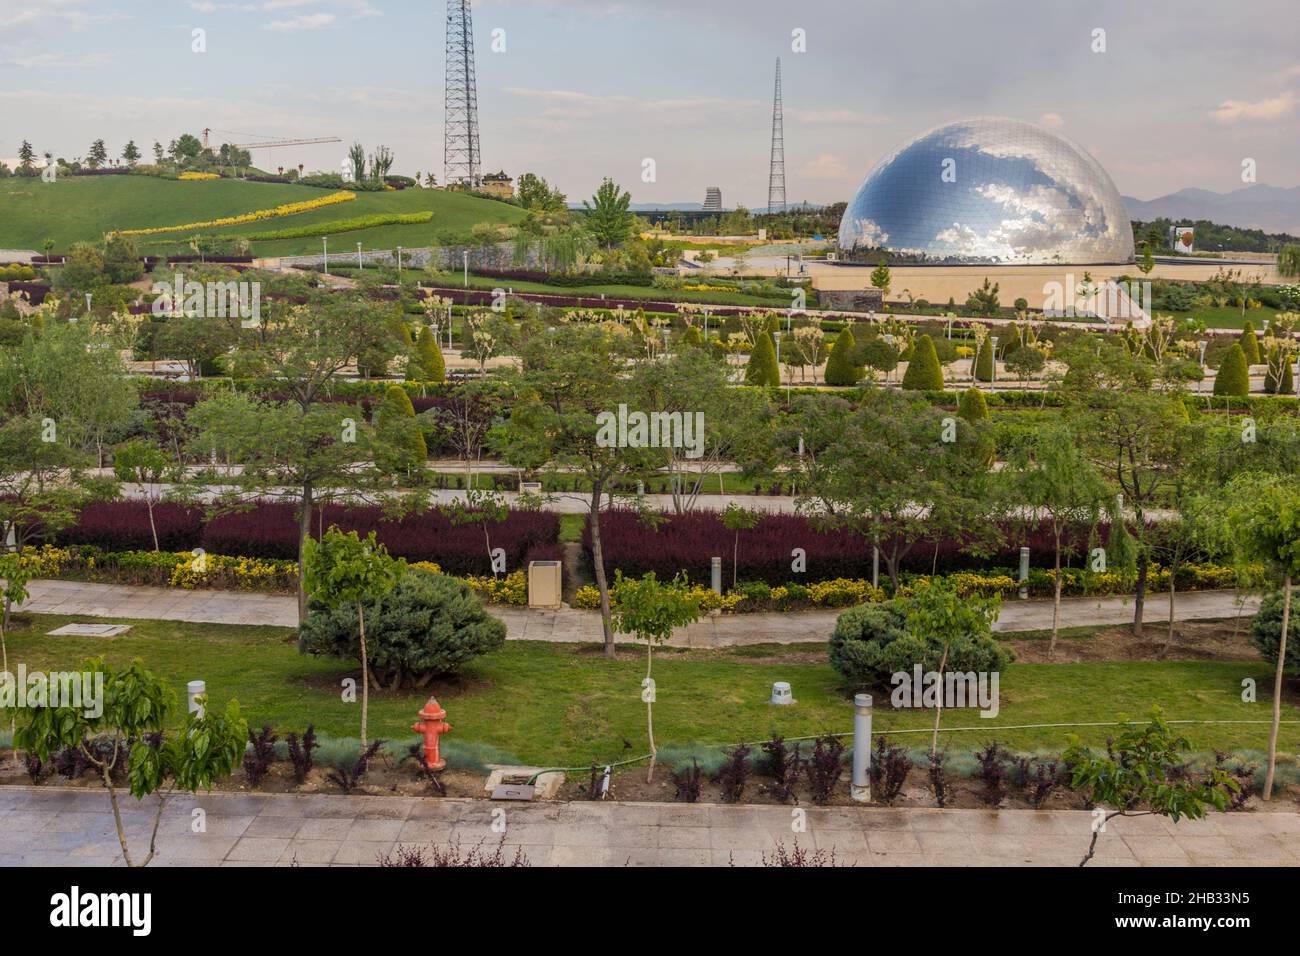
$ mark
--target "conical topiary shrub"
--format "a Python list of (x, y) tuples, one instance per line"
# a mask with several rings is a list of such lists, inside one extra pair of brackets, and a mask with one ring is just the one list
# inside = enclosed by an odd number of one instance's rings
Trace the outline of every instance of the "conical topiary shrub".
[(1240, 343), (1234, 343), (1225, 355), (1219, 367), (1214, 383), (1213, 394), (1223, 396), (1244, 397), (1249, 394), (1249, 374), (1246, 355)]
[(987, 337), (979, 348), (975, 360), (975, 378), (980, 381), (991, 382), (993, 378), (994, 363), (992, 343)]
[(929, 335), (922, 334), (913, 344), (912, 355), (902, 381), (902, 388), (911, 390), (940, 391), (944, 388), (944, 378), (933, 341)]
[(397, 385), (390, 385), (386, 390), (379, 409), (378, 434), (383, 447), (376, 457), (381, 466), (389, 470), (410, 470), (419, 466), (428, 458), (427, 446), (422, 432), (416, 419), (413, 404), (405, 389)]
[(430, 328), (426, 326), (421, 329), (416, 343), (412, 369), (418, 379), (425, 382), (438, 383), (445, 383), (446, 376), (445, 361), (439, 345), (435, 339)]
[(851, 363), (850, 356), (857, 345), (850, 329), (846, 327), (838, 335), (828, 357), (824, 374), (825, 383), (829, 385), (837, 385), (850, 386), (858, 383), (862, 377), (862, 370)]
[(1259, 343), (1254, 331), (1253, 324), (1250, 320), (1246, 320), (1238, 343), (1242, 348), (1246, 361), (1248, 365), (1257, 365), (1263, 362), (1260, 350)]
[(745, 374), (746, 384), (758, 386), (779, 386), (780, 379), (773, 341), (770, 334), (764, 332), (759, 334), (750, 355)]
[(958, 411), (958, 416), (969, 422), (976, 422), (986, 420), (990, 417), (986, 401), (982, 391), (974, 387), (972, 387), (963, 392), (959, 400)]

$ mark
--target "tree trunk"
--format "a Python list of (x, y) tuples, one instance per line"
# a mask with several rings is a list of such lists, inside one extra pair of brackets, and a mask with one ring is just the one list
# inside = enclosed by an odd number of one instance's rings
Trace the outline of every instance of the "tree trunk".
[(936, 709), (936, 717), (932, 739), (931, 758), (932, 764), (937, 754), (937, 744), (943, 705), (943, 674), (949, 651), (949, 646), (945, 645), (938, 671), (939, 683), (938, 705)]
[(362, 704), (360, 737), (361, 749), (364, 753), (367, 745), (367, 732), (369, 677), (367, 646), (364, 622), (364, 614), (362, 602), (358, 601), (357, 605), (359, 624), (360, 647), (362, 670)]
[(1292, 579), (1289, 573), (1285, 577), (1283, 593), (1283, 609), (1273, 699), (1273, 718), (1270, 731), (1267, 768), (1262, 798), (1266, 801), (1271, 800), (1274, 778), (1278, 740), (1281, 717), (1281, 703), (1283, 687), (1287, 640), (1291, 607)]
[(159, 541), (154, 518), (153, 502), (150, 496), (146, 495), (146, 500), (147, 512), (152, 536), (154, 551), (155, 553), (159, 552)]
[[(653, 693), (647, 701), (647, 717), (648, 737), (651, 754), (647, 778), (647, 783), (651, 783), (657, 759), (657, 752), (653, 735)], [(647, 668), (646, 679), (651, 681), (652, 653), (653, 642), (647, 640)]]
[(1160, 654), (1161, 659), (1166, 657), (1171, 649), (1175, 636), (1176, 584), (1175, 579), (1176, 565), (1170, 569), (1170, 578), (1168, 596), (1168, 609), (1169, 619), (1165, 643)]
[(615, 658), (616, 651), (612, 627), (612, 614), (610, 604), (608, 585), (603, 562), (603, 551), (600, 527), (600, 500), (602, 492), (601, 486), (599, 482), (593, 485), (591, 504), (591, 521), (593, 562), (596, 581), (599, 592), (605, 657), (609, 659)]
[(1059, 619), (1062, 588), (1061, 555), (1060, 533), (1058, 529), (1055, 536), (1054, 582), (1052, 630), (1049, 645), (1049, 658), (1053, 657), (1059, 631)]
[(299, 573), (297, 590), (298, 608), (298, 619), (300, 624), (307, 618), (307, 597), (304, 584), (305, 578), (305, 542), (311, 535), (310, 521), (313, 499), (313, 488), (311, 482), (305, 482), (302, 489), (302, 499), (300, 507), (299, 526), (298, 569)]
[(1133, 629), (1133, 635), (1138, 638), (1143, 637), (1143, 617), (1147, 577), (1149, 568), (1149, 559), (1144, 548), (1138, 558), (1138, 564), (1135, 594), (1135, 611)]

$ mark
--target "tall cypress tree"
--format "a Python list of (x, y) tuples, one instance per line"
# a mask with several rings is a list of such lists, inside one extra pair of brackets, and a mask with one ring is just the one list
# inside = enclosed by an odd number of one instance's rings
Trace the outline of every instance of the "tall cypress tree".
[(1225, 355), (1219, 367), (1214, 383), (1213, 394), (1225, 396), (1244, 397), (1249, 394), (1249, 374), (1246, 355), (1240, 343), (1235, 343)]
[(746, 368), (745, 380), (748, 385), (771, 386), (780, 386), (780, 378), (772, 336), (764, 331), (758, 335)]
[(862, 371), (851, 363), (850, 356), (856, 345), (851, 330), (846, 326), (838, 335), (828, 357), (823, 378), (828, 385), (854, 385), (862, 378)]
[(1246, 320), (1238, 343), (1241, 347), (1248, 365), (1256, 365), (1261, 364), (1262, 360), (1259, 344), (1251, 320)]

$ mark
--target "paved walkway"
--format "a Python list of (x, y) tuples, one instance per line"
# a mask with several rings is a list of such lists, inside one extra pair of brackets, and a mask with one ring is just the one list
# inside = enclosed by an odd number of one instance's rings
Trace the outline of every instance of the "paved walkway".
[[(296, 601), (292, 596), (210, 590), (189, 590), (37, 579), (29, 585), (30, 599), (18, 609), (29, 612), (91, 617), (171, 620), (201, 623), (296, 626)], [(773, 643), (813, 643), (827, 641), (842, 608), (788, 613), (773, 612), (711, 616), (675, 633), (670, 645), (690, 647), (713, 647)], [(572, 643), (599, 642), (603, 639), (599, 612), (566, 608), (554, 611), (498, 606), (490, 610), (507, 623), (507, 639)], [(1063, 600), (1060, 626), (1113, 625), (1132, 621), (1132, 600), (1109, 598)], [(1184, 592), (1176, 606), (1177, 620), (1228, 618), (1238, 614), (1237, 596), (1229, 591)], [(995, 631), (1019, 631), (1051, 628), (1051, 601), (1039, 600), (1005, 602)], [(1159, 596), (1147, 602), (1146, 622), (1168, 621), (1168, 601)], [(1258, 598), (1247, 597), (1240, 612), (1249, 616), (1258, 606)]]
[[(459, 843), (463, 851), (480, 844), (493, 850), (503, 840), (508, 859), (521, 847), (530, 865), (668, 866), (757, 865), (777, 847), (834, 850), (838, 864), (865, 866), (1077, 865), (1090, 841), (1092, 815), (1087, 811), (949, 810), (910, 808), (801, 808), (807, 829), (794, 833), (795, 808), (778, 806), (626, 803), (497, 803), (486, 800), (326, 795), (216, 793), (170, 801), (161, 824), (156, 866), (370, 865), (397, 846)], [(1300, 865), (1300, 814), (1285, 812), (1212, 813), (1204, 820), (1172, 823), (1161, 817), (1118, 818), (1109, 822), (1091, 866)], [(101, 790), (7, 787), (0, 789), (0, 865), (121, 865), (108, 799)], [(137, 804), (127, 797), (124, 817), (132, 850), (147, 849), (153, 801)], [(194, 809), (204, 810), (206, 832), (193, 833)], [(504, 833), (493, 829), (494, 811), (504, 811)]]

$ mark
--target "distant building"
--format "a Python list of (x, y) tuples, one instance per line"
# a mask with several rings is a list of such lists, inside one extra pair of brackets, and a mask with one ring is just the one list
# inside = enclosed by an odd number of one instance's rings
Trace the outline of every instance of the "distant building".
[(480, 191), (499, 198), (513, 198), (514, 194), (513, 179), (503, 171), (483, 176)]
[(722, 212), (722, 197), (720, 187), (706, 187), (706, 197), (703, 206), (703, 212)]

